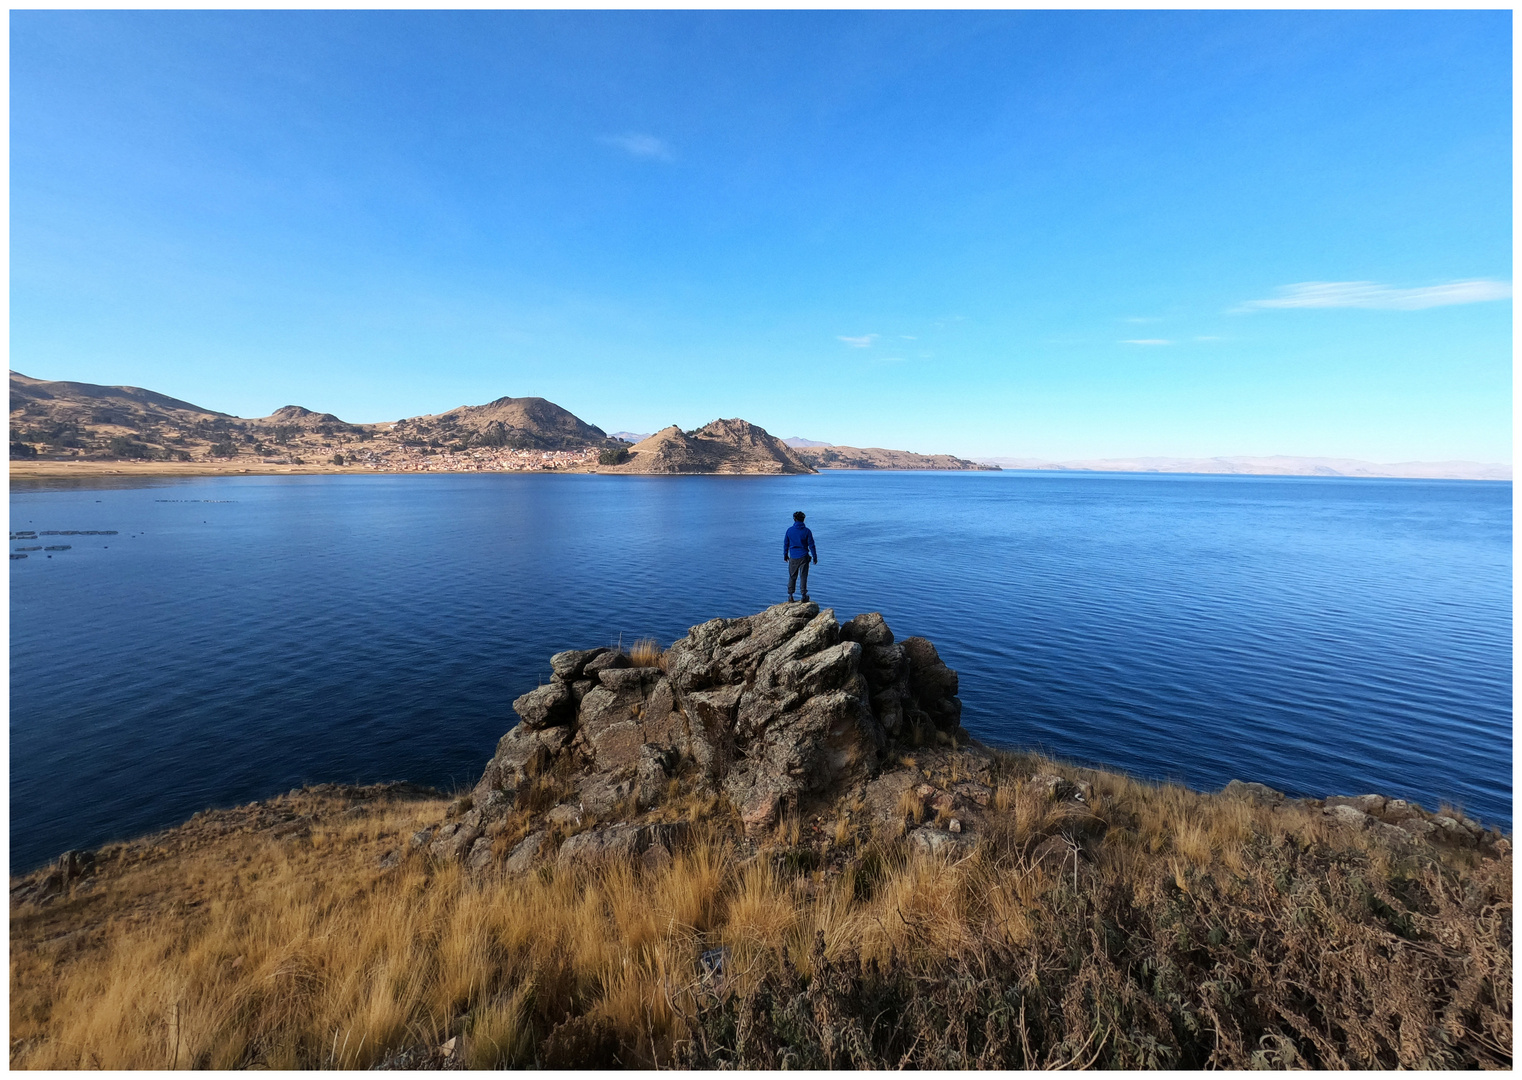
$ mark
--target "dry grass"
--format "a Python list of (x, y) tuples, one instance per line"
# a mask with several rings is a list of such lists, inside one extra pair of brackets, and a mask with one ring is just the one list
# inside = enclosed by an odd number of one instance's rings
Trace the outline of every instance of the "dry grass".
[(631, 665), (637, 667), (660, 667), (664, 671), (664, 653), (655, 639), (651, 638), (644, 638), (635, 641), (628, 652)]
[[(961, 859), (913, 858), (896, 838), (853, 845), (843, 872), (828, 875), (798, 858), (799, 817), (787, 815), (771, 848), (749, 855), (735, 842), (733, 814), (694, 794), (662, 811), (699, 824), (697, 841), (661, 870), (618, 867), (475, 879), (414, 852), (392, 871), (378, 869), (379, 854), (444, 813), (443, 801), (394, 802), (353, 820), (334, 807), (305, 838), (284, 841), (255, 832), (104, 861), (97, 887), (43, 909), (12, 909), (11, 1064), (19, 1068), (368, 1067), (393, 1050), (459, 1037), (467, 1065), (835, 1067), (839, 1066), (1390, 1067), (1510, 1066), (1511, 862), (1462, 852), (1405, 857), (1297, 807), (1275, 809), (1104, 774), (1061, 770), (1094, 785), (1088, 808), (1056, 803), (1007, 776), (997, 785), (992, 816), (975, 852)], [(927, 808), (911, 789), (899, 813), (921, 821)], [(851, 832), (843, 815), (833, 825), (837, 848)]]

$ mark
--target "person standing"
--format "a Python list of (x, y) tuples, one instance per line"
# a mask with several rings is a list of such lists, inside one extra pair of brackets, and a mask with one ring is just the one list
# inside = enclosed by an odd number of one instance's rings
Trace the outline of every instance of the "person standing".
[(801, 575), (802, 601), (809, 602), (807, 579), (810, 560), (817, 566), (818, 558), (812, 531), (804, 524), (805, 515), (801, 510), (793, 514), (794, 524), (786, 531), (784, 539), (784, 559), (788, 566), (788, 601), (793, 602), (795, 587)]

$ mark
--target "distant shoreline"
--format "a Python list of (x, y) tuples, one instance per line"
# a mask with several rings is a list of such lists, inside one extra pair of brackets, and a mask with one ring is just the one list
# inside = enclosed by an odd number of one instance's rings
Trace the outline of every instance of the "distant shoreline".
[[(584, 466), (535, 470), (455, 470), (379, 469), (321, 464), (259, 464), (242, 465), (232, 462), (35, 461), (11, 460), (8, 477), (13, 481), (73, 478), (128, 477), (266, 476), (275, 475), (529, 475), (580, 474), (654, 476), (781, 475), (772, 473), (629, 473)], [(1105, 476), (1253, 477), (1331, 480), (1437, 480), (1511, 484), (1512, 478), (1441, 476), (1381, 476), (1310, 473), (1195, 472), (1164, 470), (1115, 470), (1060, 468), (1022, 468), (1005, 466), (1001, 472)], [(965, 473), (984, 470), (950, 469), (880, 469), (820, 467), (819, 472)]]

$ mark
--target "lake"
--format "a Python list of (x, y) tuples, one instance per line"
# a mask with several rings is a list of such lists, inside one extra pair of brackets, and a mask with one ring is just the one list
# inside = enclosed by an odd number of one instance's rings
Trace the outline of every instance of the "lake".
[[(406, 779), (442, 786), (474, 783), (513, 716), (510, 701), (548, 677), (551, 652), (655, 637), (664, 646), (709, 617), (746, 615), (786, 598), (781, 538), (794, 509), (806, 510), (821, 552), (809, 591), (840, 618), (880, 610), (897, 636), (925, 635), (960, 674), (965, 726), (977, 737), (1209, 789), (1241, 777), (1301, 795), (1378, 792), (1435, 806), (1443, 800), (1511, 828), (1511, 487), (1510, 483), (1110, 474), (833, 472), (803, 477), (650, 477), (510, 474), (195, 478), (11, 485), (12, 530), (38, 530), (27, 559), (11, 561), (11, 869), (23, 872), (60, 853), (178, 823), (200, 809), (262, 799), (306, 782)], [(40, 536), (87, 529), (116, 535)]]

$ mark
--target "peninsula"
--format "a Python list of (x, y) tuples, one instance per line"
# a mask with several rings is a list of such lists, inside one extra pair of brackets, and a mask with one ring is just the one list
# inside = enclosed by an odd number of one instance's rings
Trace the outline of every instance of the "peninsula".
[(1297, 799), (1249, 782), (1209, 794), (982, 746), (962, 728), (959, 678), (924, 637), (899, 638), (876, 612), (844, 620), (809, 603), (701, 623), (665, 650), (653, 642), (557, 651), (543, 685), (502, 688), (518, 715), (472, 788), (451, 796), (406, 784), (310, 787), (239, 808), (206, 810), (173, 830), (89, 852), (72, 852), (11, 884), (11, 1064), (13, 1068), (307, 1067), (786, 1068), (1509, 1068), (1511, 1064), (1511, 840), (1453, 811), (1375, 795)]

